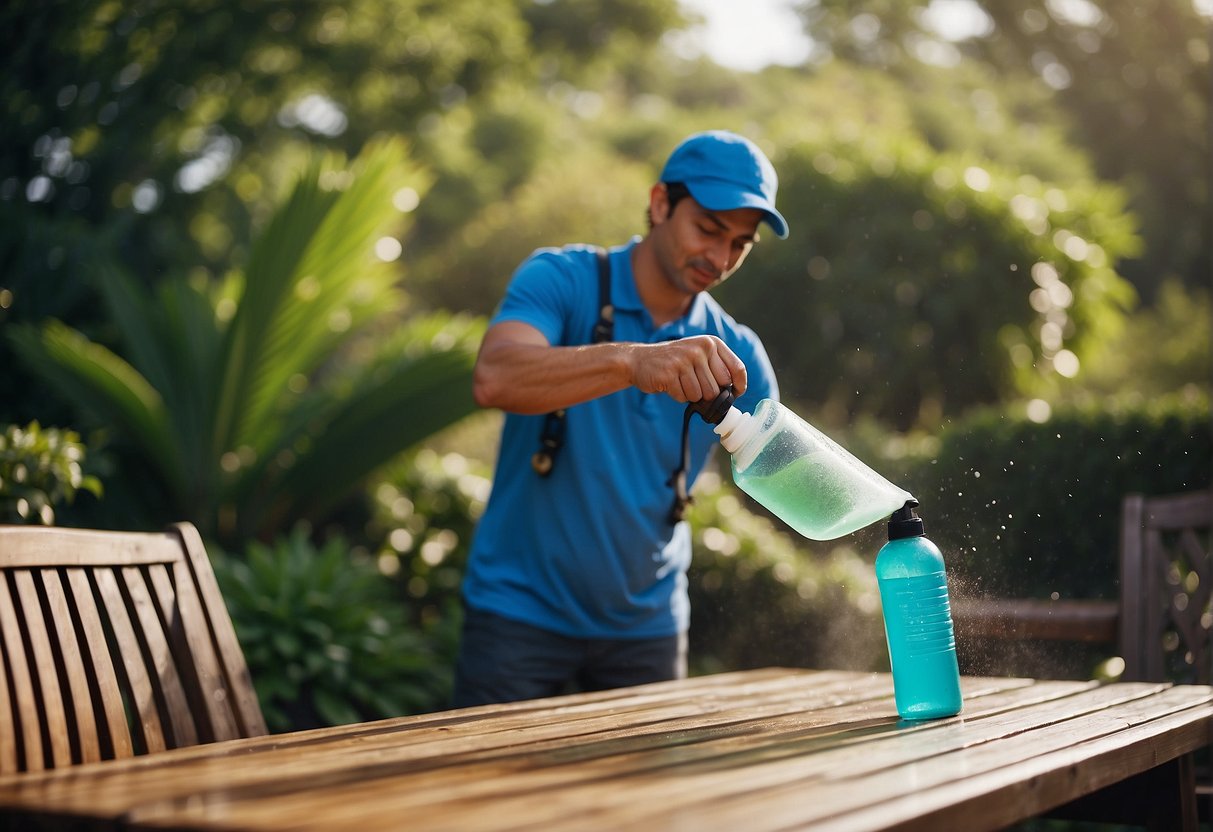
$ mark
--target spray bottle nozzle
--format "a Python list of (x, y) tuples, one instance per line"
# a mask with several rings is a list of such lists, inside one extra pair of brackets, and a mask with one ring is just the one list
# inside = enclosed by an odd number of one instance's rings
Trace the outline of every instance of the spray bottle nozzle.
[(698, 413), (706, 423), (717, 425), (724, 419), (736, 398), (733, 386), (729, 385), (722, 389), (718, 395), (712, 400), (703, 399), (688, 404), (688, 409), (692, 412)]
[(919, 504), (917, 500), (911, 499), (905, 502), (903, 506), (894, 512), (888, 523), (888, 537), (890, 541), (904, 538), (925, 536), (925, 528), (922, 520), (917, 515), (915, 511)]

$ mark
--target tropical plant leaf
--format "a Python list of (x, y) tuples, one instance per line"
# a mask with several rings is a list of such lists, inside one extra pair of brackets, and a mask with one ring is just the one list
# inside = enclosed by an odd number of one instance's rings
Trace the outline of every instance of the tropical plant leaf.
[(161, 389), (165, 397), (168, 414), (190, 480), (205, 494), (214, 495), (218, 485), (219, 455), (214, 448), (216, 396), (219, 385), (219, 365), (222, 331), (210, 300), (204, 292), (182, 280), (167, 280), (160, 285), (153, 310), (158, 322), (158, 342), (173, 375)]
[(173, 377), (172, 369), (168, 365), (157, 325), (160, 317), (152, 312), (150, 297), (130, 276), (116, 266), (105, 264), (100, 268), (94, 281), (121, 336), (128, 361), (147, 381), (150, 386), (162, 392), (167, 389)]
[(393, 375), (382, 384), (349, 399), (325, 430), (325, 443), (316, 445), (292, 470), (287, 482), (290, 495), (311, 513), (321, 514), (376, 468), (443, 427), (475, 411), (476, 406), (471, 394), (473, 357), (463, 353), (441, 352), (424, 356)]
[(242, 411), (262, 360), (262, 346), (276, 310), (290, 287), (310, 235), (337, 195), (320, 189), (318, 166), (314, 165), (300, 180), (289, 197), (254, 244), (246, 274), (256, 276), (241, 282), (243, 290), (224, 345), (222, 384), (216, 416), (216, 454), (234, 446), (233, 437), (242, 418)]
[(321, 516), (373, 471), (403, 451), (477, 409), (470, 391), (476, 348), (483, 331), (483, 320), (435, 314), (412, 320), (381, 347), (380, 355), (353, 378), (340, 377), (330, 389), (322, 390), (300, 403), (279, 435), (279, 445), (247, 471), (233, 496), (243, 509), (242, 525), (260, 526), (263, 511), (273, 516)]
[(40, 328), (25, 326), (15, 328), (10, 335), (13, 346), (31, 368), (68, 400), (91, 412), (100, 420), (120, 426), (124, 435), (134, 444), (142, 448), (150, 465), (161, 474), (167, 485), (177, 493), (181, 493), (184, 486), (180, 456), (169, 430), (163, 397), (136, 369), (106, 348), (87, 339), (84, 335), (60, 322), (52, 320)]
[[(292, 274), (274, 273), (275, 294), (255, 298), (255, 317), (263, 323), (256, 360), (247, 366), (244, 407), (231, 438), (233, 445), (246, 445), (261, 452), (274, 432), (275, 405), (292, 376), (309, 374), (372, 316), (389, 311), (400, 303), (391, 270), (374, 256), (374, 243), (400, 216), (390, 199), (404, 181), (404, 147), (400, 141), (387, 141), (371, 146), (351, 171), (340, 173), (322, 169), (297, 192), (314, 208), (288, 217), (300, 223), (294, 231), (288, 226), (280, 229), (286, 245), (305, 245), (302, 256), (287, 258), (296, 263)], [(252, 268), (265, 263), (265, 257), (257, 252), (248, 272), (249, 289), (262, 283), (264, 277)], [(330, 182), (346, 186), (329, 200), (314, 189)]]
[[(217, 366), (220, 331), (209, 297), (180, 278), (162, 281), (153, 297), (120, 269), (110, 267), (101, 272), (97, 282), (132, 364), (163, 398), (165, 415), (171, 425), (183, 467), (176, 478), (192, 484), (193, 499), (213, 494), (217, 484), (217, 455), (212, 448)], [(179, 493), (180, 504), (191, 498)]]

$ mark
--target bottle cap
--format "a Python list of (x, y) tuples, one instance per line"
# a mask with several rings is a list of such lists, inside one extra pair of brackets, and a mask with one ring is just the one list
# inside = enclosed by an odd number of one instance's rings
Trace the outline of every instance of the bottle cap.
[(722, 389), (718, 395), (712, 400), (703, 399), (688, 404), (688, 408), (693, 412), (697, 413), (709, 424), (717, 425), (724, 419), (735, 400), (735, 393), (732, 385), (728, 385)]
[(916, 500), (911, 499), (906, 501), (902, 507), (893, 513), (888, 523), (888, 537), (890, 541), (925, 535), (925, 528), (922, 519), (918, 517), (914, 510), (919, 504)]
[(758, 421), (749, 414), (739, 410), (735, 407), (730, 407), (720, 422), (712, 429), (720, 438), (721, 445), (730, 454), (736, 454), (760, 428)]

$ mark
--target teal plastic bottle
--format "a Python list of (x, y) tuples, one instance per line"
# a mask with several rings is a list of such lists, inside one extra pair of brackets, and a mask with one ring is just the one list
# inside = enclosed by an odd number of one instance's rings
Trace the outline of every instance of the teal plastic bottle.
[(888, 542), (878, 553), (875, 566), (881, 598), (898, 714), (904, 719), (917, 720), (952, 716), (962, 709), (960, 681), (944, 562), (941, 552), (925, 535), (924, 524), (914, 511), (918, 504), (911, 500), (893, 514), (888, 524)]

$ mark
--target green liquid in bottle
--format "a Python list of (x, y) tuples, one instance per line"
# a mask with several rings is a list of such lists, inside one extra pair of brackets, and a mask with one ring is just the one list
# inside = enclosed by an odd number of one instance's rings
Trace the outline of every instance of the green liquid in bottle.
[(733, 471), (736, 484), (805, 537), (817, 540), (829, 540), (845, 535), (886, 517), (904, 501), (902, 491), (879, 487), (875, 484), (856, 480), (853, 474), (848, 478), (838, 476), (838, 459), (820, 452), (794, 458), (781, 467), (754, 465), (741, 472)]
[(828, 540), (846, 535), (888, 516), (913, 496), (889, 482), (826, 436), (776, 402), (765, 399), (760, 401), (751, 417), (732, 408), (716, 428), (731, 456), (733, 479), (738, 486), (806, 538)]

